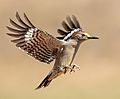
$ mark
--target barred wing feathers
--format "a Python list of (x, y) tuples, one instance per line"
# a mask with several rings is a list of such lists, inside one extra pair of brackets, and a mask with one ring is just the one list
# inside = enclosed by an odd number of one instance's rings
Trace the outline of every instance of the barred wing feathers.
[[(71, 32), (76, 32), (76, 29), (77, 31), (82, 31), (82, 29), (77, 19), (73, 14), (72, 17), (68, 16), (66, 17), (66, 21), (62, 21), (62, 25), (64, 29), (64, 30), (60, 29), (57, 30), (58, 33), (63, 37), (57, 37), (58, 39), (63, 39), (68, 36), (67, 35), (69, 35)], [(67, 22), (66, 22), (67, 21)]]
[(18, 29), (16, 29), (12, 28), (8, 26), (7, 25), (8, 30), (13, 31), (11, 32), (16, 32), (14, 33), (6, 33), (10, 36), (17, 38), (17, 39), (12, 40), (10, 41), (16, 43), (16, 46), (27, 52), (27, 54), (42, 62), (50, 64), (49, 63), (52, 61), (56, 58), (58, 52), (61, 50), (62, 46), (60, 42), (55, 38), (51, 35), (46, 32), (43, 31), (35, 27), (30, 21), (26, 15), (25, 13), (24, 16), (24, 17), (27, 23), (27, 24), (21, 19), (18, 13), (17, 11), (16, 16), (16, 17), (18, 21), (21, 25), (17, 24), (17, 23), (10, 19), (10, 23), (15, 27)]

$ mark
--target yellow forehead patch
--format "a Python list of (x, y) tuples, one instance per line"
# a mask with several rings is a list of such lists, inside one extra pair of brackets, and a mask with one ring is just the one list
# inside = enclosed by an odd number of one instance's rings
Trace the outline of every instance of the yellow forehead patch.
[(84, 32), (86, 33), (82, 33), (88, 37), (91, 37), (88, 33)]

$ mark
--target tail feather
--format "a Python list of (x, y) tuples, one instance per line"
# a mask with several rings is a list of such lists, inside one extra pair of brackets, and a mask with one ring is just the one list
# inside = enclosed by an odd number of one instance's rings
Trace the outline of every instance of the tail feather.
[(38, 89), (43, 87), (47, 87), (50, 83), (52, 80), (51, 78), (50, 80), (50, 78), (52, 74), (52, 73), (53, 72), (49, 73), (41, 83), (36, 89)]

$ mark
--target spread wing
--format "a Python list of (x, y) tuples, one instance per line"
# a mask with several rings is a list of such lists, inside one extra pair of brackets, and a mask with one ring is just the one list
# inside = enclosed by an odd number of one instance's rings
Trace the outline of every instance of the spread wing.
[[(66, 17), (66, 21), (62, 21), (62, 26), (63, 26), (64, 30), (60, 29), (57, 30), (57, 31), (62, 37), (56, 37), (61, 40), (62, 39), (63, 40), (64, 38), (68, 37), (68, 39), (71, 39), (69, 37), (71, 33), (71, 32), (77, 32), (76, 30), (78, 30), (78, 32), (83, 30), (82, 29), (79, 23), (79, 21), (77, 19), (73, 14), (72, 17), (68, 16)], [(67, 22), (66, 22), (67, 21)]]
[[(58, 32), (61, 36), (62, 37), (57, 37), (58, 39), (63, 40), (67, 42), (67, 40), (71, 39), (71, 35), (75, 32), (78, 32), (83, 31), (78, 20), (77, 19), (73, 14), (72, 17), (68, 16), (66, 17), (66, 21), (62, 21), (62, 25), (64, 29), (65, 30), (59, 29), (57, 30)], [(80, 41), (78, 41), (77, 45), (74, 52), (73, 57), (70, 64), (71, 65), (79, 48), (80, 44)]]
[(15, 22), (14, 21), (10, 19), (10, 23), (17, 29), (12, 28), (8, 26), (7, 25), (8, 30), (12, 31), (13, 32), (15, 33), (7, 33), (8, 35), (17, 38), (13, 40), (10, 41), (16, 43), (16, 46), (22, 49), (23, 50), (29, 55), (40, 61), (45, 63), (49, 63), (55, 59), (57, 55), (57, 53), (61, 50), (62, 46), (58, 39), (55, 38), (51, 35), (46, 32), (42, 31), (42, 30), (35, 27), (31, 22), (26, 15), (25, 13), (24, 16), (24, 17), (27, 23), (27, 24), (21, 19), (17, 11), (16, 16), (17, 19), (20, 24), (20, 25)]

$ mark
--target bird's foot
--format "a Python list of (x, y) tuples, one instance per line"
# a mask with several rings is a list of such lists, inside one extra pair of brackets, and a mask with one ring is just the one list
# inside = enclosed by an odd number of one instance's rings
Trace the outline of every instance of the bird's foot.
[(80, 70), (80, 66), (79, 66), (75, 64), (71, 65), (71, 67), (70, 74), (71, 72), (75, 72), (75, 68), (76, 69)]
[(78, 65), (74, 64), (72, 65), (68, 65), (64, 66), (64, 71), (65, 69), (64, 74), (68, 71), (70, 70), (70, 74), (71, 72), (75, 72), (75, 68), (76, 69), (80, 70), (80, 67)]
[(65, 69), (64, 74), (68, 71), (70, 70), (71, 72), (75, 72), (74, 68), (70, 66), (65, 66), (64, 69), (64, 71)]

